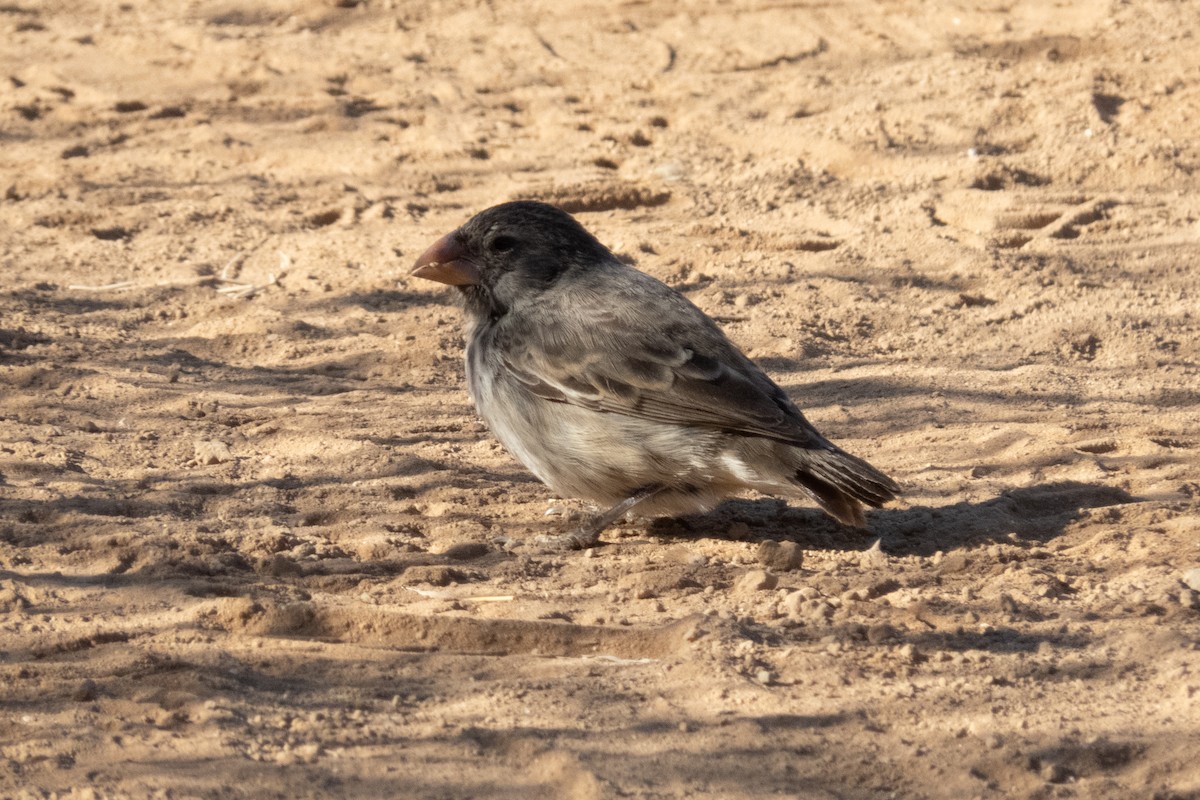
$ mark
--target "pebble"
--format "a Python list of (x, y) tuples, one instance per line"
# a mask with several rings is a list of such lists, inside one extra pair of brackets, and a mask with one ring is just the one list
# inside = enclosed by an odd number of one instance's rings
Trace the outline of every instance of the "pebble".
[(439, 554), (453, 560), (471, 560), (479, 558), (489, 553), (490, 549), (486, 544), (475, 542), (463, 542), (449, 546)]
[(447, 567), (434, 565), (419, 565), (408, 568), (403, 574), (405, 584), (420, 583), (426, 583), (438, 587), (443, 587), (455, 583), (465, 582), (466, 578), (462, 573), (455, 569)]
[(1071, 771), (1062, 764), (1054, 762), (1043, 762), (1039, 770), (1040, 777), (1050, 783), (1058, 784), (1067, 782), (1072, 776)]
[(799, 569), (803, 562), (803, 551), (796, 542), (786, 541), (782, 542), (771, 540), (764, 540), (758, 547), (756, 556), (759, 563), (767, 568), (784, 572)]
[(750, 570), (739, 579), (735, 588), (736, 592), (743, 593), (774, 589), (778, 584), (778, 576), (764, 570)]
[(814, 621), (819, 622), (826, 621), (833, 617), (835, 609), (828, 601), (812, 601), (808, 611), (808, 617)]
[(316, 760), (321, 753), (321, 746), (316, 743), (308, 743), (296, 747), (294, 751), (299, 758), (306, 762), (310, 763)]
[(874, 599), (889, 594), (902, 588), (901, 583), (895, 579), (889, 578), (875, 583), (868, 587), (868, 599)]
[(274, 577), (287, 577), (299, 575), (302, 571), (299, 565), (293, 560), (281, 554), (276, 553), (264, 562), (262, 568), (262, 572), (267, 575)]
[(682, 545), (678, 545), (669, 548), (664, 555), (670, 561), (690, 567), (701, 567), (707, 564), (707, 558), (704, 554), (696, 552)]
[(899, 631), (892, 625), (885, 623), (881, 623), (870, 626), (867, 630), (867, 641), (871, 644), (879, 644), (896, 639), (899, 635)]
[(970, 560), (965, 555), (955, 553), (945, 557), (941, 561), (939, 565), (938, 574), (943, 575), (952, 574), (966, 570), (970, 564)]
[(445, 502), (431, 502), (426, 505), (423, 511), (423, 515), (427, 517), (442, 517), (456, 513), (458, 509), (453, 503)]
[(92, 679), (85, 679), (76, 687), (72, 693), (72, 698), (77, 701), (86, 702), (94, 700), (97, 695), (97, 685)]
[(1191, 590), (1195, 592), (1200, 592), (1200, 567), (1186, 571), (1182, 578), (1184, 584)]
[(782, 612), (791, 617), (797, 617), (801, 615), (804, 606), (805, 598), (800, 591), (795, 591), (787, 594), (782, 600), (780, 605)]
[(212, 465), (232, 461), (234, 457), (229, 447), (225, 443), (215, 440), (197, 440), (194, 444), (194, 457), (197, 463), (204, 465)]

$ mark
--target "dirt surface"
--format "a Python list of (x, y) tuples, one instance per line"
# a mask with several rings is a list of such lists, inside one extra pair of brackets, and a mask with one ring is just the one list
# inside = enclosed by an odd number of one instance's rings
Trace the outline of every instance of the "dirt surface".
[[(1200, 797), (1200, 393), (1200, 138), (1200, 9), (1188, 1), (731, 3), (705, 2), (113, 2), (18, 0), (0, 6), (0, 797), (820, 798)], [(804, 504), (751, 496), (685, 521), (625, 521), (593, 551), (546, 556), (531, 544), (587, 509), (533, 481), (475, 418), (463, 385), (460, 316), (454, 292), (405, 276), (419, 251), (486, 205), (530, 196), (563, 204), (624, 258), (688, 294), (785, 387), (823, 432), (902, 482), (904, 500), (870, 515), (870, 532), (847, 531)]]

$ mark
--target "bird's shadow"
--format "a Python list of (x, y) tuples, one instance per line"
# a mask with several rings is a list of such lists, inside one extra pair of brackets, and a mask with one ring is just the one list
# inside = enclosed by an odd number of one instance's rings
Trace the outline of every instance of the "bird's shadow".
[(1138, 498), (1119, 488), (1073, 481), (1062, 481), (1004, 491), (996, 497), (979, 502), (964, 501), (945, 506), (926, 505), (876, 510), (868, 515), (868, 530), (859, 530), (840, 525), (817, 510), (790, 506), (778, 499), (730, 500), (708, 514), (653, 520), (646, 530), (652, 536), (701, 536), (737, 540), (786, 539), (796, 541), (807, 549), (848, 550), (864, 549), (879, 539), (883, 550), (893, 555), (931, 555), (938, 551), (949, 551), (971, 544), (1016, 538), (1021, 541), (1044, 543), (1059, 537), (1068, 525), (1079, 518), (1085, 510), (1138, 502)]

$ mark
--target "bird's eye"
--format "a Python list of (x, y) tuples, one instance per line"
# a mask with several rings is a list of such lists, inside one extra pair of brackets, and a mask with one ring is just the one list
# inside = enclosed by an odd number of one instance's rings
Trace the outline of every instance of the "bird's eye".
[(516, 239), (510, 236), (501, 235), (493, 239), (491, 243), (491, 248), (494, 252), (501, 253), (507, 253), (512, 251), (516, 247), (517, 243)]

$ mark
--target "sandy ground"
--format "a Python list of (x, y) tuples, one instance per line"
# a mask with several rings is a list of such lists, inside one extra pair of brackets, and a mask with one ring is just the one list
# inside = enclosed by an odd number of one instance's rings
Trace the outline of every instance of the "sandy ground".
[[(217, 2), (17, 0), (0, 6), (0, 797), (816, 798), (1200, 798), (1200, 573), (1200, 320), (1200, 138), (1200, 9), (1189, 1), (841, 2)], [(475, 419), (463, 386), (460, 317), (453, 291), (405, 276), (420, 250), (485, 206), (523, 196), (560, 202), (625, 258), (689, 295), (790, 392), (819, 428), (905, 485), (903, 501), (870, 515), (870, 533), (845, 530), (803, 504), (751, 496), (685, 521), (625, 521), (594, 551), (546, 556), (530, 543), (585, 509), (533, 481)], [(783, 560), (771, 540), (798, 544), (803, 566)]]

